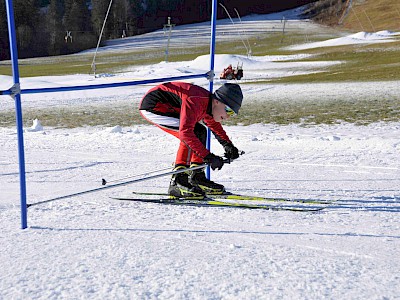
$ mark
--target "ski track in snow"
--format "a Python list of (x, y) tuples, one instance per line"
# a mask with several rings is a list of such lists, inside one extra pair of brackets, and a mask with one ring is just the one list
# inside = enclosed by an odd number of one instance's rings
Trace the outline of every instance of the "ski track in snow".
[[(243, 194), (334, 201), (319, 213), (303, 213), (246, 209), (173, 206), (112, 200), (110, 196), (128, 194), (132, 191), (166, 192), (170, 178), (164, 177), (99, 192), (30, 207), (28, 211), (28, 229), (20, 231), (19, 186), (16, 128), (0, 128), (0, 219), (2, 231), (0, 235), (0, 299), (400, 299), (399, 221), (400, 197), (399, 123), (377, 123), (362, 127), (344, 123), (339, 125), (302, 127), (297, 125), (280, 126), (276, 125), (227, 126), (226, 130), (238, 148), (246, 152), (241, 158), (211, 175), (213, 179), (225, 185), (228, 190)], [(70, 129), (49, 128), (39, 120), (24, 132), (28, 204), (64, 195), (101, 187), (101, 179), (114, 180), (170, 167), (174, 159), (178, 141), (154, 127), (145, 125), (129, 128), (90, 127)], [(335, 84), (243, 85), (245, 96), (255, 102), (265, 99), (322, 101), (348, 96), (349, 101), (382, 95), (388, 98), (399, 96), (398, 81)], [(24, 108), (38, 108), (65, 105), (105, 105), (138, 102), (149, 86), (129, 88), (23, 96)], [(151, 78), (156, 68), (164, 69), (167, 75), (176, 76), (184, 72), (197, 72), (208, 64), (205, 56), (194, 61), (146, 66), (114, 76), (98, 78), (82, 75), (22, 79), (22, 88), (85, 84), (118, 81), (137, 77)], [(216, 58), (217, 68), (224, 67), (229, 61), (245, 60), (249, 67), (248, 78), (253, 81), (262, 76), (287, 76), (296, 72), (313, 72), (322, 70), (330, 64), (284, 64), (293, 56), (246, 58), (242, 56), (221, 55)], [(264, 28), (265, 17), (243, 18), (247, 31)], [(122, 42), (132, 42), (127, 39), (110, 43), (101, 51), (117, 51)], [(290, 26), (316, 30), (317, 26), (307, 22), (294, 21)], [(13, 110), (14, 102), (0, 97), (2, 110)], [(148, 46), (154, 35), (142, 37), (135, 46)], [(3, 90), (11, 83), (9, 76), (0, 76)], [(211, 151), (221, 155), (222, 149), (214, 139)], [(375, 42), (371, 35), (359, 34), (357, 38)], [(278, 27), (282, 15), (269, 17)], [(220, 30), (232, 30), (226, 20)], [(194, 80), (197, 84), (208, 85), (202, 80)], [(182, 35), (192, 32), (190, 26)]]

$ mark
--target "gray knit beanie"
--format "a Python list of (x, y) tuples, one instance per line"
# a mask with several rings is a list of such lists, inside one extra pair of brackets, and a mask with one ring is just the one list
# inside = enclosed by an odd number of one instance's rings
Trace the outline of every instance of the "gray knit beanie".
[(237, 114), (238, 114), (240, 108), (242, 103), (243, 97), (242, 91), (239, 85), (238, 84), (228, 83), (224, 83), (221, 87), (217, 89), (214, 93), (215, 98), (229, 107)]

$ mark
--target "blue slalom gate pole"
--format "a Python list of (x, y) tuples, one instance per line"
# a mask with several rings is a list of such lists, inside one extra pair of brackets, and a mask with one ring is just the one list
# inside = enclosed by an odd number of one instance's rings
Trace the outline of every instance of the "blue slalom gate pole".
[[(214, 73), (215, 55), (216, 26), (217, 16), (217, 0), (212, 0), (212, 5), (211, 26), (211, 31), (210, 52), (210, 71), (212, 75)], [(206, 142), (207, 149), (211, 149), (211, 132), (209, 128), (207, 131), (207, 144)], [(209, 83), (209, 90), (212, 94), (213, 92), (213, 75)], [(210, 178), (210, 167), (208, 166), (206, 170), (206, 176), (209, 180)]]
[(16, 110), (16, 122), (18, 138), (19, 169), (20, 179), (20, 194), (21, 216), (21, 228), (23, 229), (27, 228), (27, 212), (26, 189), (25, 166), (24, 148), (23, 129), (22, 111), (20, 91), (20, 83), (18, 63), (18, 56), (16, 39), (15, 26), (13, 4), (12, 0), (6, 0), (6, 5), (8, 25), (10, 47), (12, 64), (13, 82), (14, 80), (13, 92), (12, 97), (14, 98)]

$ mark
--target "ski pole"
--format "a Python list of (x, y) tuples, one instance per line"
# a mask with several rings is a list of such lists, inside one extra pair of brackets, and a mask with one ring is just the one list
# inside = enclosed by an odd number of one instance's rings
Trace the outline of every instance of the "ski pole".
[[(107, 189), (109, 189), (130, 184), (151, 179), (162, 177), (164, 176), (177, 174), (185, 172), (199, 169), (204, 168), (208, 166), (208, 164), (204, 164), (193, 167), (184, 169), (182, 169), (168, 172), (154, 175), (136, 179), (111, 185), (88, 190), (79, 192), (50, 199), (26, 205), (29, 207), (41, 204), (52, 202), (58, 200), (60, 200), (91, 193)], [(223, 160), (224, 163), (230, 164), (233, 160), (228, 158)], [(244, 154), (243, 150), (240, 154)]]
[[(41, 204), (52, 202), (58, 200), (60, 200), (91, 193), (107, 189), (109, 189), (130, 184), (151, 179), (162, 177), (164, 176), (177, 174), (193, 170), (195, 170), (207, 167), (207, 164), (204, 164), (190, 168), (177, 170), (169, 172), (154, 175), (128, 181), (111, 185), (88, 190), (79, 192), (50, 199), (30, 204), (27, 204), (27, 207), (29, 207)], [(225, 158), (224, 163), (230, 163), (231, 161), (230, 159), (226, 159)]]
[[(102, 178), (102, 185), (105, 185), (109, 183), (116, 182), (127, 179), (134, 178), (142, 176), (148, 175), (159, 172), (168, 170), (170, 168), (165, 168), (167, 169), (164, 169), (148, 172), (141, 174), (132, 176), (128, 176), (120, 179), (116, 179), (111, 181), (107, 181), (106, 179)], [(228, 158), (224, 159), (224, 163), (229, 163), (234, 160), (230, 159), (226, 159)], [(239, 151), (241, 152), (238, 154), (242, 155), (246, 152), (242, 151)]]
[(123, 178), (117, 179), (110, 181), (105, 180), (107, 179), (102, 178), (102, 185), (106, 185), (107, 183), (116, 182), (123, 180), (129, 179), (152, 174), (155, 173), (157, 173), (163, 171), (170, 170), (170, 166), (169, 168), (162, 169), (148, 172), (132, 176), (128, 176)]

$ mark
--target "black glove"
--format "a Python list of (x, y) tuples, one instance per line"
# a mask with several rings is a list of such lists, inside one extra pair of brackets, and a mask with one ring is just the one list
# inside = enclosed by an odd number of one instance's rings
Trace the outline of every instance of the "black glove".
[(211, 153), (204, 157), (204, 162), (209, 165), (212, 169), (213, 170), (217, 169), (220, 170), (224, 164), (223, 158), (215, 155)]
[(237, 159), (239, 156), (239, 150), (231, 143), (228, 144), (224, 146), (225, 153), (225, 157), (229, 159)]

